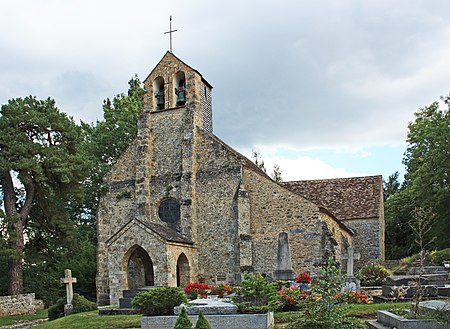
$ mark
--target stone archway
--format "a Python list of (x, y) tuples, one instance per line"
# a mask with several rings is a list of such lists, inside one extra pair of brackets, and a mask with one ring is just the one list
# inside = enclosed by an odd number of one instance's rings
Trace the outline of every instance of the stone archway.
[(133, 289), (148, 286), (154, 286), (154, 279), (153, 264), (151, 259), (147, 252), (143, 248), (139, 246), (135, 246), (131, 252), (129, 257), (127, 261), (127, 275), (128, 289)]
[(181, 253), (177, 261), (176, 273), (177, 283), (177, 287), (183, 287), (187, 284), (190, 283), (190, 269), (189, 262), (185, 254)]

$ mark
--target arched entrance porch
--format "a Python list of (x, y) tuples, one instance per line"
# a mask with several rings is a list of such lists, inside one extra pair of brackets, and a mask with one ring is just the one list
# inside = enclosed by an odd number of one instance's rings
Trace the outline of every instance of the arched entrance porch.
[(135, 245), (126, 253), (124, 261), (125, 261), (126, 267), (125, 269), (127, 277), (127, 283), (128, 289), (133, 289), (148, 286), (154, 286), (154, 279), (153, 264), (151, 259), (147, 252), (143, 248), (139, 246)]

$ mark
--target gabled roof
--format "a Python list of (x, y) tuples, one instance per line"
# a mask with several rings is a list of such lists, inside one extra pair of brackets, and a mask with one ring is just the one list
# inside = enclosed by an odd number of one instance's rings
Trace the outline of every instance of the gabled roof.
[(201, 78), (201, 79), (208, 87), (212, 89), (213, 88), (211, 84), (205, 79), (203, 77), (201, 73), (187, 64), (172, 53), (169, 51), (166, 52), (166, 53), (161, 59), (158, 63), (144, 80), (145, 82), (160, 64), (163, 60), (165, 58), (169, 56), (173, 57), (174, 58), (180, 62), (185, 65), (190, 69), (197, 73)]
[(327, 209), (340, 220), (373, 218), (381, 216), (380, 211), (382, 204), (382, 176), (368, 176), (364, 177), (341, 178), (333, 179), (311, 180), (285, 182), (280, 184), (318, 205)]
[(198, 128), (200, 132), (204, 133), (206, 135), (221, 145), (230, 152), (234, 154), (241, 162), (243, 165), (265, 177), (266, 177), (270, 179), (272, 178), (265, 172), (260, 168), (252, 161), (245, 156), (240, 153), (227, 144), (222, 140), (218, 137), (212, 133), (200, 128)]
[(107, 244), (114, 240), (118, 237), (123, 234), (133, 226), (138, 225), (142, 227), (151, 231), (163, 239), (169, 242), (174, 242), (188, 244), (192, 245), (194, 243), (188, 239), (175, 231), (169, 228), (159, 224), (151, 222), (145, 222), (135, 218), (132, 219), (124, 225), (113, 235), (106, 241)]

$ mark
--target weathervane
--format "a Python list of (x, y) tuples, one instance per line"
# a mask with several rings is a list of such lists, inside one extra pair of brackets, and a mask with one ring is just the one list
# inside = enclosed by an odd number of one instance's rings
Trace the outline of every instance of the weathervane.
[(165, 34), (169, 34), (170, 36), (170, 52), (172, 52), (172, 33), (178, 31), (176, 30), (172, 30), (172, 16), (170, 16), (170, 26), (169, 31), (163, 33)]

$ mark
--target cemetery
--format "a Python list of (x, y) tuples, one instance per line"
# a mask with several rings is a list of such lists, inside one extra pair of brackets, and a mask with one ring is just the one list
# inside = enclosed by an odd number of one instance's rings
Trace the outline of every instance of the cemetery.
[[(220, 139), (213, 131), (212, 86), (199, 71), (185, 63), (170, 50), (166, 52), (142, 83), (137, 77), (130, 80), (128, 93), (104, 102), (105, 120), (92, 124), (77, 124), (56, 108), (53, 100), (39, 101), (33, 96), (12, 100), (2, 107), (0, 118), (0, 262), (0, 329), (110, 328), (183, 329), (450, 329), (450, 278), (448, 158), (448, 137), (448, 109), (441, 110), (439, 106), (450, 106), (450, 96), (446, 96), (415, 113), (416, 121), (409, 124), (408, 146), (404, 160), (408, 173), (401, 185), (397, 174), (383, 180), (381, 175), (341, 178), (283, 181), (279, 175), (268, 175), (258, 155), (252, 161)], [(170, 17), (170, 39), (173, 32)]]

